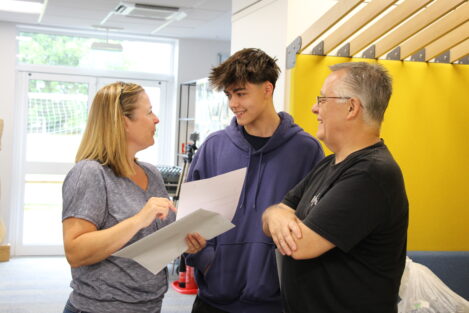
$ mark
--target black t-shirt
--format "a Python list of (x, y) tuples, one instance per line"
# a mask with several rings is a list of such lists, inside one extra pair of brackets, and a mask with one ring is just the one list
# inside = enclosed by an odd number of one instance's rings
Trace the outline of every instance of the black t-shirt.
[(255, 136), (248, 134), (244, 128), (243, 126), (243, 134), (245, 138), (254, 149), (254, 150), (258, 150), (262, 148), (267, 142), (271, 137), (261, 137)]
[(337, 246), (317, 258), (305, 260), (295, 260), (290, 257), (284, 257), (282, 269), (282, 295), (287, 313), (299, 312), (330, 313), (397, 313), (398, 293), (401, 278), (405, 265), (408, 216), (408, 203), (401, 170), (382, 141), (374, 145), (353, 153), (337, 165), (333, 154), (321, 161), (309, 175), (285, 196), (283, 203), (296, 210), (296, 215), (311, 229)]

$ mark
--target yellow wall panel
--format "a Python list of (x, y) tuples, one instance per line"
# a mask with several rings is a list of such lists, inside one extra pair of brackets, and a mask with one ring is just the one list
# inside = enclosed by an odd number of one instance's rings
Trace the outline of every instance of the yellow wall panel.
[[(469, 66), (415, 62), (408, 62), (379, 60), (378, 62), (387, 68), (393, 78), (393, 93), (382, 128), (382, 137), (402, 169), (409, 199), (410, 217), (408, 250), (469, 250)], [(311, 109), (325, 79), (330, 72), (328, 65), (351, 61), (377, 62), (369, 59), (313, 56), (309, 55), (299, 55), (296, 66), (291, 73), (291, 94), (290, 111), (296, 122), (308, 132), (315, 135), (317, 128), (316, 116), (312, 114)]]

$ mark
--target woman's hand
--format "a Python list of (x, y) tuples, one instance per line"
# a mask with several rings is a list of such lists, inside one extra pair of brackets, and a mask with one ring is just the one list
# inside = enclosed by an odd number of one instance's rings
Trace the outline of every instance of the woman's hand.
[(198, 252), (205, 248), (206, 244), (206, 240), (198, 233), (192, 233), (187, 235), (185, 239), (185, 240), (187, 244), (188, 248), (185, 252), (186, 253), (193, 254)]
[(147, 227), (157, 218), (164, 220), (169, 214), (169, 210), (176, 211), (176, 209), (172, 201), (166, 198), (151, 197), (147, 202), (143, 208), (135, 216), (139, 221), (141, 228)]
[(86, 220), (72, 217), (68, 218), (63, 221), (64, 246), (67, 259), (72, 267), (76, 267), (94, 264), (103, 260), (122, 247), (141, 229), (148, 226), (157, 218), (164, 219), (168, 216), (169, 210), (176, 211), (176, 209), (171, 201), (165, 198), (161, 198), (151, 197), (139, 212), (130, 218), (126, 219), (111, 227), (106, 229), (100, 230), (92, 223)]

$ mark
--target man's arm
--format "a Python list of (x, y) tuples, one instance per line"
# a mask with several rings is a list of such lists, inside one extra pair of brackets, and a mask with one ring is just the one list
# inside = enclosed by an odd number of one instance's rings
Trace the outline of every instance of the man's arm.
[(293, 209), (282, 203), (269, 207), (264, 213), (262, 218), (263, 226), (263, 230), (266, 235), (272, 238), (280, 252), (284, 255), (292, 256), (295, 259), (305, 259), (314, 258), (321, 255), (336, 246), (309, 228), (297, 218)]
[(295, 241), (297, 248), (291, 255), (294, 259), (298, 260), (315, 258), (321, 255), (335, 247), (335, 245), (309, 228), (305, 224), (300, 221), (299, 223), (299, 227), (302, 233), (302, 238), (296, 239), (295, 237)]
[(262, 219), (263, 232), (268, 236), (271, 237), (279, 250), (284, 255), (291, 255), (297, 248), (295, 239), (293, 237), (300, 239), (302, 235), (299, 225), (300, 220), (297, 218), (293, 209), (282, 203), (281, 203), (268, 207), (263, 214)]

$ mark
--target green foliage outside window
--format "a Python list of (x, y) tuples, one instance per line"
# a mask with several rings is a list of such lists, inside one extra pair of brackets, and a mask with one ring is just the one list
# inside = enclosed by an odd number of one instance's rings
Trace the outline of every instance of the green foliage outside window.
[(71, 66), (75, 67), (79, 65), (80, 61), (87, 53), (93, 39), (87, 38), (65, 36), (36, 33), (19, 33), (22, 38), (31, 38), (26, 41), (20, 41), (19, 46), (19, 63), (28, 64), (41, 64), (65, 66)]
[(123, 47), (123, 51), (111, 51), (91, 49), (92, 43), (97, 42), (105, 42), (104, 38), (95, 38), (27, 32), (20, 32), (18, 40), (18, 63), (30, 65), (61, 66), (72, 68), (93, 69), (117, 71), (127, 71), (171, 75), (173, 74), (172, 62), (174, 50), (172, 42), (158, 42), (130, 40), (120, 40), (110, 39), (105, 41), (113, 44), (120, 43)]
[[(120, 71), (132, 69), (132, 56), (117, 52), (101, 51), (96, 51), (91, 49), (92, 42), (103, 41), (102, 39), (37, 33), (24, 33), (20, 33), (19, 49), (18, 63), (23, 64), (43, 65), (52, 66), (61, 66), (87, 68), (101, 68), (109, 70), (118, 70)], [(122, 41), (112, 40), (108, 40), (109, 43), (122, 43)]]

